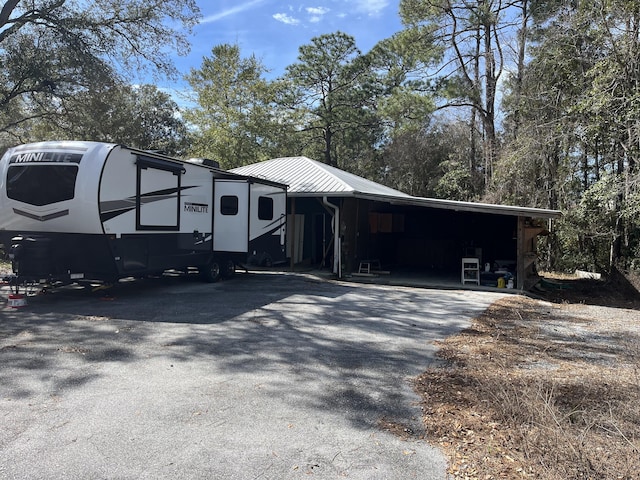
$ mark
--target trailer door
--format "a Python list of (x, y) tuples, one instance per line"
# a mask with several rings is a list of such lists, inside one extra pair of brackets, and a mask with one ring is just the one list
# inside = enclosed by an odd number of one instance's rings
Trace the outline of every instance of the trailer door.
[(249, 262), (261, 265), (269, 265), (286, 261), (285, 240), (286, 218), (286, 190), (280, 187), (257, 183), (253, 183), (251, 189), (249, 251)]
[(213, 249), (218, 252), (239, 252), (244, 253), (248, 251), (249, 220), (249, 184), (244, 180), (215, 180), (214, 202)]

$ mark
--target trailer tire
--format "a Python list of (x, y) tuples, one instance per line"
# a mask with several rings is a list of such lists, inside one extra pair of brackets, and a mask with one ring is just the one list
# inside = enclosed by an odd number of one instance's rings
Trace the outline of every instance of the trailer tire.
[(270, 255), (269, 254), (265, 254), (264, 258), (262, 260), (261, 265), (265, 267), (270, 268), (273, 266), (273, 261)]
[(215, 258), (199, 269), (200, 274), (203, 280), (209, 283), (215, 283), (220, 279), (221, 273), (220, 263)]
[(222, 277), (226, 279), (232, 278), (235, 274), (236, 269), (235, 262), (230, 258), (228, 258), (223, 260), (222, 273)]

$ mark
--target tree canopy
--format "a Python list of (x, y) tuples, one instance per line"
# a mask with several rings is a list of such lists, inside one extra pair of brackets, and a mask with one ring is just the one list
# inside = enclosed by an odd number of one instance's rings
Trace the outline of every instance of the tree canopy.
[(137, 148), (158, 151), (171, 155), (186, 155), (188, 134), (186, 126), (180, 116), (180, 109), (171, 96), (152, 85), (131, 86), (124, 84), (113, 84), (106, 86), (97, 86), (79, 93), (64, 101), (62, 110), (58, 115), (49, 117), (46, 122), (24, 122), (21, 135), (28, 137), (29, 141), (47, 140), (52, 139), (65, 140), (82, 139), (118, 143)]
[(205, 57), (199, 69), (193, 69), (186, 77), (193, 91), (193, 100), (197, 106), (185, 112), (185, 118), (194, 128), (191, 138), (192, 142), (191, 150), (194, 156), (213, 158), (226, 168), (232, 168), (268, 158), (270, 137), (276, 117), (273, 112), (274, 85), (266, 81), (263, 77), (267, 70), (256, 57), (241, 58), (239, 45), (222, 44), (214, 47), (210, 57)]
[(291, 108), (296, 109), (304, 120), (299, 129), (308, 134), (309, 142), (307, 149), (315, 157), (321, 158), (324, 163), (335, 166), (341, 166), (356, 163), (362, 154), (362, 148), (375, 143), (379, 125), (372, 100), (375, 96), (375, 85), (368, 59), (357, 48), (354, 37), (341, 32), (314, 37), (309, 45), (300, 46), (298, 60), (287, 68), (286, 81), (292, 88), (291, 96), (295, 101)]
[(133, 79), (141, 71), (159, 75), (176, 76), (177, 72), (170, 59), (170, 52), (184, 53), (189, 49), (188, 34), (199, 18), (199, 11), (194, 0), (99, 0), (91, 2), (66, 0), (6, 0), (0, 9), (0, 131), (10, 135), (25, 121), (57, 115), (64, 100), (98, 85), (104, 85), (119, 77)]

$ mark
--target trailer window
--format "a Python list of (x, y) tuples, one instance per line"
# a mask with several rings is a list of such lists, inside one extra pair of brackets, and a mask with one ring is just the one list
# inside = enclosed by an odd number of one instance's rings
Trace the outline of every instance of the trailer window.
[(258, 200), (258, 218), (261, 220), (272, 220), (274, 215), (274, 202), (272, 198), (268, 197), (260, 196)]
[(10, 166), (7, 173), (7, 196), (11, 199), (37, 206), (42, 206), (73, 199), (75, 191), (75, 186), (78, 169), (77, 165), (20, 165)]
[(233, 196), (228, 195), (226, 196), (220, 196), (220, 213), (223, 215), (233, 216), (238, 214), (238, 196)]
[[(136, 221), (138, 230), (178, 230), (180, 221), (181, 181), (181, 172), (175, 169), (155, 168), (143, 162), (138, 162), (136, 206)], [(158, 167), (164, 167), (164, 164), (157, 164)]]

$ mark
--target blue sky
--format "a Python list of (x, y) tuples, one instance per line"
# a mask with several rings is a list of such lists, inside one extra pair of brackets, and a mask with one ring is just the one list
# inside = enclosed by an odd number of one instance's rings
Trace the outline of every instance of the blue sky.
[(191, 68), (199, 68), (203, 57), (210, 57), (212, 47), (224, 43), (239, 44), (243, 58), (255, 54), (270, 71), (269, 77), (277, 77), (284, 73), (286, 66), (296, 62), (299, 46), (310, 43), (311, 38), (321, 35), (341, 31), (353, 36), (359, 49), (366, 53), (380, 40), (388, 37), (402, 28), (398, 13), (399, 0), (305, 0), (288, 3), (275, 0), (197, 0), (203, 18), (191, 37), (192, 49), (188, 57), (175, 57), (175, 63), (181, 73), (188, 73)]

